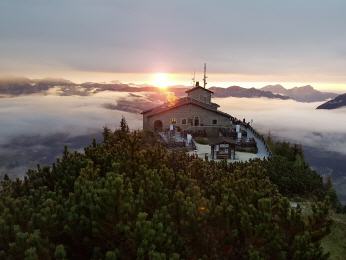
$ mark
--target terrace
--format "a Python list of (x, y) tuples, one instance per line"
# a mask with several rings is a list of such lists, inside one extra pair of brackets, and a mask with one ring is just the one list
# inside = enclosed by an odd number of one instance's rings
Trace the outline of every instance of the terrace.
[(172, 149), (179, 148), (186, 149), (189, 154), (193, 154), (202, 159), (209, 160), (223, 160), (225, 159), (230, 162), (243, 161), (247, 161), (251, 159), (259, 158), (262, 159), (270, 157), (270, 152), (263, 139), (249, 124), (243, 123), (239, 123), (237, 120), (238, 126), (230, 129), (219, 129), (219, 137), (213, 137), (207, 136), (203, 130), (192, 133), (184, 131), (179, 131), (175, 128), (159, 133), (161, 138), (167, 147)]

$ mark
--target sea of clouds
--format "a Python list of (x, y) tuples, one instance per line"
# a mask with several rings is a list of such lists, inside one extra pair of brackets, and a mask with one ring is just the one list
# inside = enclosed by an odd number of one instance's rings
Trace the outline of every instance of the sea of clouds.
[(241, 119), (245, 118), (247, 122), (253, 120), (253, 126), (260, 131), (265, 134), (269, 133), (280, 138), (292, 141), (324, 150), (341, 153), (346, 156), (346, 108), (333, 110), (318, 110), (314, 109), (321, 103), (302, 103), (291, 100), (280, 100), (261, 98), (222, 98), (213, 100), (220, 105), (222, 110)]
[[(139, 112), (163, 102), (164, 95), (155, 93), (135, 93), (108, 91), (104, 91), (82, 95), (75, 93), (64, 95), (58, 92), (52, 91), (47, 93), (0, 98), (0, 176), (6, 173), (12, 176), (23, 176), (28, 167), (34, 167), (37, 163), (50, 165), (62, 152), (64, 145), (76, 150), (81, 149), (90, 143), (93, 137), (100, 141), (103, 126), (107, 126), (113, 129), (119, 126), (120, 119), (124, 115), (132, 129), (142, 129), (142, 117)], [(253, 126), (265, 135), (270, 132), (273, 136), (298, 143), (311, 148), (312, 160), (318, 161), (315, 155), (325, 158), (327, 166), (321, 165), (320, 168), (333, 174), (333, 167), (337, 164), (328, 165), (328, 157), (334, 153), (338, 160), (338, 176), (346, 175), (346, 169), (342, 168), (340, 161), (346, 156), (346, 109), (328, 110), (315, 110), (319, 103), (300, 103), (290, 100), (279, 100), (263, 98), (215, 98), (214, 102), (220, 104), (220, 109), (240, 119), (253, 120)]]
[(118, 127), (122, 116), (126, 117), (133, 129), (140, 129), (142, 124), (140, 115), (123, 111), (107, 109), (103, 106), (107, 103), (112, 103), (116, 104), (116, 99), (128, 96), (128, 93), (103, 92), (90, 96), (83, 96), (75, 95), (71, 96), (49, 95), (44, 95), (40, 94), (0, 98), (0, 177), (5, 174), (14, 177), (20, 177), (24, 175), (28, 167), (35, 167), (37, 163), (50, 165), (62, 152), (65, 145), (76, 150), (80, 149), (91, 143), (92, 138), (101, 139), (101, 133), (104, 126), (114, 129)]

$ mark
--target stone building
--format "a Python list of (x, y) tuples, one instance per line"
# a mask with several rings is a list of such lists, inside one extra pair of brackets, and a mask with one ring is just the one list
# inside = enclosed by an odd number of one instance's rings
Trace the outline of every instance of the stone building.
[(142, 112), (143, 116), (143, 129), (152, 131), (161, 132), (169, 129), (174, 126), (175, 129), (189, 131), (189, 132), (204, 131), (209, 135), (213, 136), (217, 136), (222, 129), (229, 130), (232, 124), (230, 115), (218, 110), (219, 105), (212, 102), (211, 97), (213, 92), (204, 87), (201, 87), (197, 81), (196, 86), (186, 91), (187, 96), (179, 99), (172, 103), (166, 103), (162, 105)]

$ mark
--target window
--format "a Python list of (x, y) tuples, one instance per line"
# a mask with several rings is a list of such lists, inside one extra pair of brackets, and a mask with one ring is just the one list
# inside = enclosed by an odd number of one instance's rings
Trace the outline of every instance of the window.
[(195, 117), (194, 122), (194, 126), (199, 126), (199, 118), (197, 117)]
[(186, 125), (187, 121), (186, 119), (182, 119), (181, 123), (182, 125)]
[(213, 119), (212, 122), (213, 125), (216, 125), (217, 123), (217, 119)]
[(171, 124), (176, 124), (176, 118), (171, 118)]
[(191, 125), (193, 124), (193, 119), (191, 118), (188, 119), (188, 124)]

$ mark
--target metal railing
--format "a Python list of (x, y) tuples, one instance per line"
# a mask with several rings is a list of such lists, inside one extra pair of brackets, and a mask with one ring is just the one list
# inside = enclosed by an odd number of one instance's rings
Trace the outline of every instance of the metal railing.
[(262, 141), (265, 147), (266, 151), (268, 155), (268, 157), (271, 157), (272, 155), (272, 153), (270, 149), (265, 140), (264, 136), (259, 133), (251, 126), (249, 122), (247, 122), (247, 123), (238, 119), (234, 117), (233, 116), (231, 120), (233, 124), (238, 124), (242, 126), (251, 131), (254, 136)]

